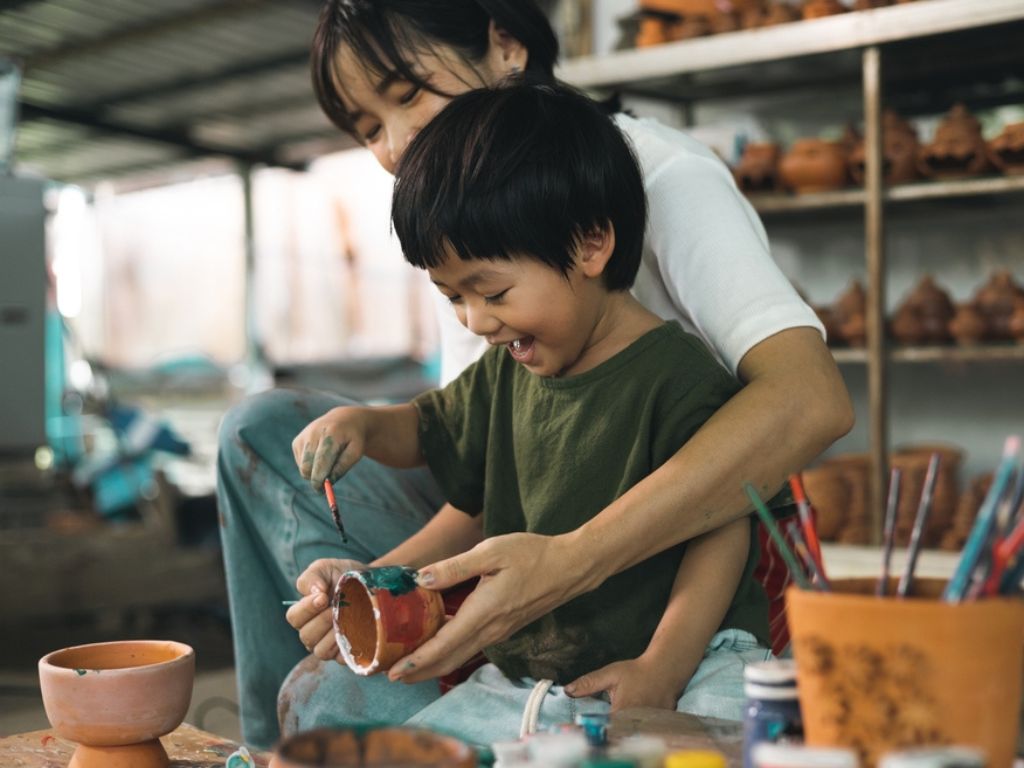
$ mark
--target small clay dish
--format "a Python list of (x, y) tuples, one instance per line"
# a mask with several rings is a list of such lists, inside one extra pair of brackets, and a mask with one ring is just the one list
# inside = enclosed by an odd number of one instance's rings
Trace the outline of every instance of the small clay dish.
[(478, 764), (476, 753), (470, 746), (456, 739), (423, 729), (404, 726), (389, 727), (355, 726), (332, 729), (325, 728), (298, 733), (283, 740), (277, 748), (269, 768), (387, 768), (393, 766), (416, 768), (420, 766), (435, 768), (475, 768)]

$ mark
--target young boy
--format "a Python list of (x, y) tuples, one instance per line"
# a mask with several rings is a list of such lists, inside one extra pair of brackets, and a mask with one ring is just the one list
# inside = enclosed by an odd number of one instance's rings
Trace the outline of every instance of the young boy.
[[(409, 262), (426, 270), (464, 325), (494, 346), (447, 387), (424, 394), (407, 405), (379, 408), (339, 407), (308, 426), (292, 447), (305, 478), (327, 467), (333, 482), (364, 455), (395, 468), (428, 465), (448, 498), (486, 538), (514, 534), (568, 536), (670, 457), (739, 387), (697, 339), (646, 310), (628, 293), (638, 269), (646, 216), (643, 187), (635, 158), (618, 130), (593, 102), (567, 88), (518, 84), (459, 96), (414, 139), (398, 167), (393, 203), (393, 223)], [(622, 689), (649, 691), (647, 703), (738, 718), (744, 661), (768, 658), (767, 598), (751, 577), (758, 553), (750, 520), (741, 520), (640, 562), (485, 650), (490, 664), (409, 721), (437, 726), (477, 742), (513, 738), (533, 681), (549, 679), (557, 685), (541, 709), (546, 722), (571, 720), (574, 698), (609, 691), (613, 706)], [(421, 542), (417, 545), (436, 556), (446, 542)]]

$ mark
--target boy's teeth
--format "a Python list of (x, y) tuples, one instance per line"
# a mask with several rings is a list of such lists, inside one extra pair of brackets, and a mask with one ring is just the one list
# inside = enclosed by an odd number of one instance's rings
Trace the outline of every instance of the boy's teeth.
[(522, 343), (522, 339), (515, 339), (512, 343), (513, 349), (517, 352), (521, 351)]

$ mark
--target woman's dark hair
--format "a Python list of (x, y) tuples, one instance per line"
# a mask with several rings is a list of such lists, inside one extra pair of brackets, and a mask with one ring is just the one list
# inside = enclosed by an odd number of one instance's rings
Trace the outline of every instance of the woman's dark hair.
[(326, 0), (322, 7), (311, 45), (311, 71), (314, 89), (321, 107), (334, 124), (349, 133), (356, 133), (335, 86), (336, 55), (341, 44), (348, 45), (369, 69), (383, 77), (393, 72), (404, 80), (430, 91), (440, 93), (419, 77), (411, 63), (410, 52), (427, 50), (431, 44), (442, 44), (456, 50), (470, 65), (479, 62), (488, 50), (490, 20), (524, 45), (528, 52), (527, 70), (534, 79), (547, 82), (553, 80), (553, 69), (558, 53), (557, 39), (547, 18), (533, 0)]
[(565, 85), (537, 85), (520, 82), (496, 88), (472, 91), (455, 98), (411, 141), (398, 165), (392, 203), (392, 221), (407, 261), (420, 268), (437, 267), (454, 252), (464, 260), (534, 258), (566, 275), (573, 268), (575, 247), (583, 237), (612, 225), (616, 246), (602, 276), (608, 290), (626, 290), (632, 285), (639, 267), (646, 219), (646, 201), (639, 164), (620, 130), (597, 103)]

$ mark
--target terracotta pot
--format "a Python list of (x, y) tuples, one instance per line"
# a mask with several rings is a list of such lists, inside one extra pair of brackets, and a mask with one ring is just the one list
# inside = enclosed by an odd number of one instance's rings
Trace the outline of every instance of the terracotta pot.
[(832, 580), (832, 593), (788, 589), (786, 595), (787, 614), (797, 668), (798, 686), (806, 743), (812, 746), (842, 746), (856, 749), (864, 766), (876, 765), (886, 751), (912, 747), (955, 744), (978, 747), (987, 753), (989, 768), (1010, 768), (1016, 751), (1024, 670), (1024, 601), (999, 597), (951, 605), (937, 599), (945, 584), (939, 580), (915, 579), (914, 599), (878, 598), (873, 595), (875, 579)]
[(902, 547), (909, 542), (923, 489), (929, 461), (932, 453), (940, 453), (940, 462), (928, 522), (924, 532), (923, 542), (925, 546), (934, 546), (939, 542), (951, 524), (959, 497), (958, 476), (964, 453), (954, 446), (942, 444), (921, 444), (902, 447), (894, 452), (891, 458), (891, 465), (902, 470), (902, 478), (898, 503), (895, 534), (895, 542)]
[(891, 332), (896, 339), (905, 344), (943, 344), (950, 342), (949, 324), (956, 312), (950, 295), (938, 286), (932, 277), (926, 275), (906, 298), (894, 315), (891, 325)]
[(925, 331), (916, 311), (912, 308), (907, 306), (901, 306), (895, 313), (890, 322), (890, 333), (895, 340), (904, 345), (914, 346), (923, 344), (925, 339)]
[(165, 768), (170, 762), (158, 738), (171, 732), (183, 721), (191, 700), (195, 661), (194, 650), (185, 644), (168, 641), (121, 641), (70, 647), (47, 654), (38, 663), (41, 693), (47, 717), (58, 736), (79, 743), (68, 768)]
[(787, 3), (778, 1), (769, 3), (767, 10), (761, 17), (760, 26), (767, 27), (798, 21), (801, 17), (801, 12), (795, 7)]
[[(892, 185), (911, 182), (919, 178), (917, 164), (920, 145), (916, 131), (911, 124), (891, 110), (886, 110), (883, 115), (883, 170), (885, 183)], [(862, 140), (850, 152), (848, 165), (851, 178), (859, 185), (863, 185), (865, 176), (865, 148)]]
[(939, 127), (932, 142), (920, 148), (917, 167), (923, 176), (944, 179), (963, 178), (983, 174), (991, 169), (988, 157), (989, 151), (982, 134), (979, 121), (961, 104), (956, 104)]
[(849, 488), (847, 478), (839, 467), (833, 464), (824, 463), (816, 467), (804, 470), (801, 475), (806, 495), (817, 513), (816, 526), (819, 538), (824, 541), (836, 541), (846, 525), (849, 514)]
[(771, 142), (749, 142), (745, 145), (742, 157), (734, 170), (734, 176), (739, 187), (745, 192), (761, 192), (774, 190), (777, 185), (777, 167), (781, 154), (779, 146)]
[(637, 47), (646, 47), (661, 44), (668, 41), (667, 31), (663, 20), (659, 18), (649, 17), (643, 17), (639, 23), (639, 29), (636, 38), (635, 43)]
[(1019, 301), (1024, 299), (1024, 290), (1017, 284), (1009, 270), (999, 270), (994, 272), (986, 284), (980, 288), (975, 295), (974, 302), (986, 321), (991, 340), (1006, 341), (1013, 339), (1010, 322)]
[(978, 511), (993, 482), (993, 473), (987, 473), (974, 478), (959, 499), (951, 526), (943, 535), (939, 543), (941, 549), (951, 551), (961, 551), (974, 525)]
[(802, 10), (802, 17), (806, 20), (843, 13), (847, 11), (847, 8), (837, 0), (805, 0)]
[(988, 145), (990, 158), (993, 164), (1004, 173), (1010, 175), (1024, 174), (1024, 122), (1006, 125), (1000, 135), (991, 140)]
[(338, 646), (347, 665), (357, 674), (370, 675), (387, 670), (396, 662), (435, 635), (444, 620), (444, 608), (441, 593), (416, 586), (414, 570), (397, 566), (387, 566), (346, 572), (339, 579), (334, 592), (334, 628)]
[(781, 159), (778, 167), (780, 178), (785, 186), (799, 194), (820, 192), (842, 188), (846, 182), (846, 159), (839, 144), (815, 138), (806, 138), (795, 141), (790, 151)]
[(670, 41), (685, 40), (709, 35), (712, 31), (710, 17), (701, 15), (688, 15), (679, 19), (666, 22), (666, 33)]
[(869, 454), (839, 454), (826, 460), (822, 465), (836, 468), (845, 482), (847, 495), (846, 508), (846, 515), (843, 525), (836, 538), (838, 542), (846, 544), (867, 544), (871, 538), (871, 524), (868, 505), (870, 458)]
[(812, 306), (812, 309), (815, 313), (825, 329), (827, 342), (830, 346), (834, 346), (842, 342), (836, 321), (834, 312), (831, 308), (823, 306)]
[(453, 768), (475, 768), (478, 764), (475, 751), (468, 745), (454, 738), (437, 734), (429, 730), (403, 726), (389, 727), (358, 726), (345, 728), (321, 729), (298, 733), (282, 741), (270, 763), (270, 768), (328, 768), (350, 766), (386, 768), (390, 766)]
[(854, 10), (868, 10), (887, 6), (890, 4), (890, 0), (857, 0), (854, 4)]
[(1018, 343), (1024, 343), (1024, 300), (1019, 300), (1009, 322), (1009, 330), (1014, 336)]
[(986, 336), (988, 332), (988, 327), (984, 317), (972, 303), (965, 303), (957, 307), (955, 315), (949, 323), (949, 331), (958, 344), (968, 346), (980, 343)]
[(845, 291), (836, 299), (835, 306), (836, 322), (843, 323), (858, 315), (863, 316), (866, 311), (866, 292), (862, 283), (858, 280), (852, 280)]

